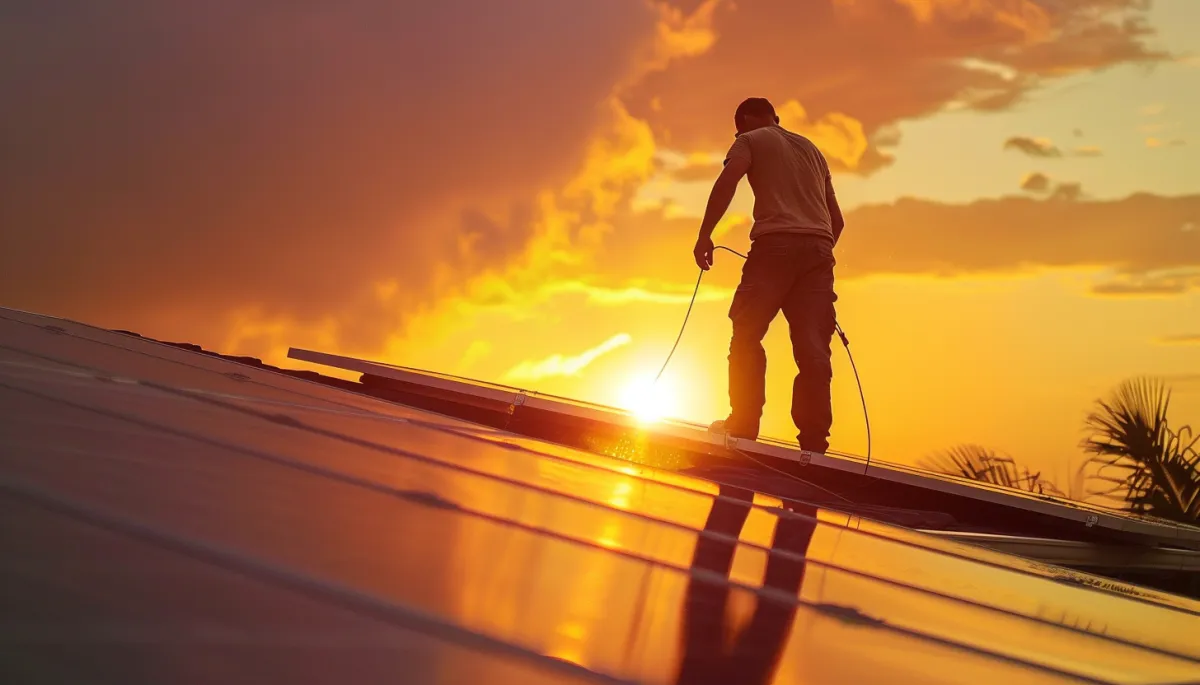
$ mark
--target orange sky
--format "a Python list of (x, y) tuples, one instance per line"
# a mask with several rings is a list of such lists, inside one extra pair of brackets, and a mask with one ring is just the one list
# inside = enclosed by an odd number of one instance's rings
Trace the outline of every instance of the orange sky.
[[(0, 10), (0, 40), (16, 58), (0, 63), (0, 226), (0, 303), (278, 361), (289, 344), (375, 358), (610, 403), (622, 403), (669, 351), (696, 277), (690, 251), (708, 189), (732, 134), (732, 107), (749, 94), (772, 98), (787, 126), (812, 137), (829, 157), (848, 220), (838, 251), (838, 315), (850, 336), (870, 402), (875, 457), (910, 463), (963, 441), (980, 443), (1063, 475), (1079, 455), (1082, 421), (1092, 401), (1131, 375), (1157, 374), (1172, 382), (1177, 420), (1200, 420), (1200, 110), (1200, 6), (1186, 0), (905, 0), (596, 0), (504, 2), (449, 0), (421, 7), (351, 0), (329, 6), (119, 1), (101, 11), (80, 0), (61, 7)], [(727, 303), (741, 264), (721, 252), (664, 383), (673, 412), (704, 422), (726, 414)], [(860, 452), (865, 448), (858, 398), (843, 351), (835, 348), (833, 448)], [(793, 368), (782, 323), (770, 332), (767, 434), (790, 437), (787, 400)], [(718, 241), (743, 250), (751, 196), (744, 184)]]

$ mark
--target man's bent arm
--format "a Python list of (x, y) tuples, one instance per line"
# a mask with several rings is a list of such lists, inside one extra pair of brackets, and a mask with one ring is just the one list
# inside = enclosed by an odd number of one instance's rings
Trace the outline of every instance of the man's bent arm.
[(736, 157), (729, 160), (715, 182), (709, 197), (704, 218), (702, 222), (699, 234), (700, 238), (710, 238), (717, 225), (727, 210), (736, 192), (737, 187), (741, 179), (747, 172), (751, 161), (742, 157)]
[(845, 224), (844, 218), (835, 195), (831, 194), (827, 196), (827, 203), (831, 220), (831, 226), (833, 233), (834, 244), (836, 245), (844, 228)]
[(845, 222), (832, 183), (831, 177), (827, 172), (825, 194), (827, 207), (830, 217), (834, 244), (836, 245), (844, 228)]

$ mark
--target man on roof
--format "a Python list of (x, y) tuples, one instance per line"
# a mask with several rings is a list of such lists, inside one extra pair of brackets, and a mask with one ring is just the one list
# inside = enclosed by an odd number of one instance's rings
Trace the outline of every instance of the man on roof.
[(710, 431), (733, 438), (757, 439), (765, 397), (766, 357), (762, 342), (771, 322), (781, 310), (789, 324), (794, 360), (798, 368), (793, 387), (791, 412), (802, 451), (825, 453), (832, 420), (830, 388), (832, 378), (831, 341), (835, 329), (834, 250), (845, 223), (836, 198), (827, 160), (811, 140), (781, 127), (772, 104), (764, 98), (748, 98), (738, 106), (733, 117), (737, 133), (712, 190), (693, 253), (698, 266), (706, 271), (713, 264), (714, 246), (711, 235), (728, 208), (742, 177), (747, 175), (755, 198), (750, 250), (728, 314), (733, 324), (729, 357), (729, 397), (732, 411), (726, 419), (713, 422)]

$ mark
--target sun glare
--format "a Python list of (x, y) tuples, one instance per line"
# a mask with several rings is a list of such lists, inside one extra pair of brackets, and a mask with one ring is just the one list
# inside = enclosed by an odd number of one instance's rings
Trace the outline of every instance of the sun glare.
[(640, 376), (629, 382), (625, 387), (621, 395), (621, 406), (630, 412), (641, 423), (651, 423), (678, 413), (677, 393), (668, 379), (662, 378), (656, 385), (652, 376)]

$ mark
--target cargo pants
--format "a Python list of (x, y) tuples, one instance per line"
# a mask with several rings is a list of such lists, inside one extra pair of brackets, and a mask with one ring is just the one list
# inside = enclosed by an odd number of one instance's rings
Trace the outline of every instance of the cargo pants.
[(828, 448), (828, 437), (832, 422), (830, 387), (832, 378), (831, 339), (835, 329), (834, 257), (832, 241), (825, 237), (795, 233), (770, 233), (755, 239), (744, 263), (741, 280), (729, 310), (733, 330), (729, 356), (729, 395), (732, 412), (726, 422), (726, 431), (735, 437), (757, 438), (765, 399), (766, 357), (762, 341), (776, 315), (782, 311), (788, 323), (797, 372), (793, 384), (791, 411), (801, 449), (823, 452)]

